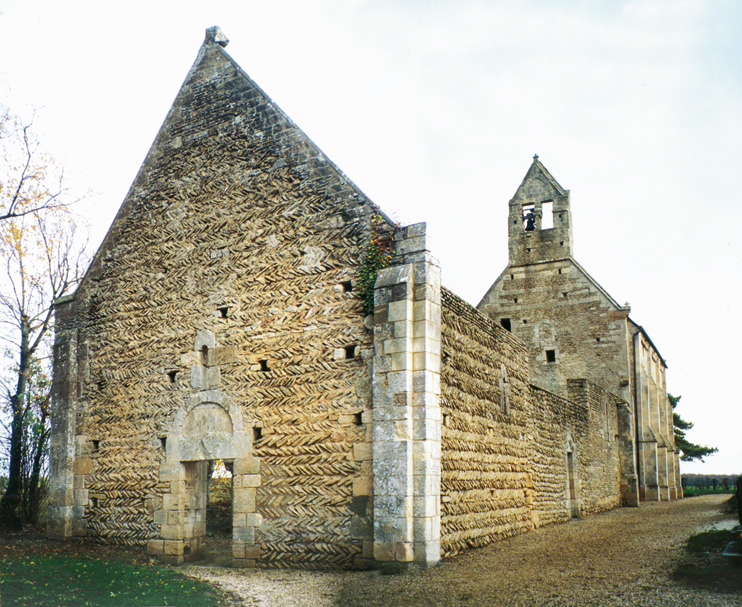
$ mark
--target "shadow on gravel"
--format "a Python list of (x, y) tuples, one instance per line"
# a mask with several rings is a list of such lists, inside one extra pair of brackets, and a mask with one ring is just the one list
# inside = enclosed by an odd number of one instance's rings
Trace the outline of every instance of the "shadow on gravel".
[(673, 580), (682, 584), (705, 590), (720, 592), (742, 592), (742, 557), (726, 557), (722, 555), (729, 541), (733, 539), (738, 539), (739, 531), (733, 532), (727, 529), (712, 529), (692, 535), (687, 541), (685, 552), (673, 574)]

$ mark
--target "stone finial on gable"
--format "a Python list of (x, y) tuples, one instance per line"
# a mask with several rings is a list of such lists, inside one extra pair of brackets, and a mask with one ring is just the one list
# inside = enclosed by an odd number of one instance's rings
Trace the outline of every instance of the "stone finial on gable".
[(213, 26), (206, 29), (205, 34), (205, 40), (208, 41), (214, 42), (225, 48), (229, 42), (229, 40), (223, 32), (219, 26)]

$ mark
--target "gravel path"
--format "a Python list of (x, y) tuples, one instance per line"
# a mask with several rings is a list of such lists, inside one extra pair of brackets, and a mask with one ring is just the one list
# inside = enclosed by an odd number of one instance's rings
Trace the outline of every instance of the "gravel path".
[[(187, 566), (180, 569), (185, 573), (213, 582), (238, 597), (233, 604), (253, 607), (398, 606), (575, 606), (668, 606), (681, 605), (691, 607), (742, 606), (742, 595), (714, 592), (679, 585), (670, 579), (687, 537), (700, 529), (731, 517), (720, 513), (720, 506), (726, 496), (705, 496), (669, 503), (647, 504), (637, 509), (622, 509), (546, 527), (446, 560), (441, 566), (426, 570), (415, 570), (405, 575), (383, 576), (378, 572), (323, 572), (221, 569), (214, 567)], [(735, 571), (742, 576), (742, 567)]]

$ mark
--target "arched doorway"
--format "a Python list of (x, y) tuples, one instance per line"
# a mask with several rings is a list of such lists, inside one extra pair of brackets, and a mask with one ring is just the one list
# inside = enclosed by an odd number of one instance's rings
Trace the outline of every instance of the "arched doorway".
[(241, 411), (221, 391), (209, 390), (200, 393), (191, 398), (188, 405), (179, 409), (175, 416), (169, 433), (162, 439), (166, 454), (165, 461), (160, 468), (159, 480), (166, 488), (162, 496), (161, 506), (154, 513), (155, 523), (160, 525), (160, 539), (149, 541), (148, 550), (172, 565), (201, 558), (206, 535), (209, 477), (209, 461), (221, 460), (231, 467), (233, 473), (232, 498), (232, 566), (253, 566), (260, 555), (255, 539), (255, 530), (262, 523), (260, 515), (255, 512), (256, 491), (260, 483), (259, 461), (252, 456), (252, 428), (244, 426)]

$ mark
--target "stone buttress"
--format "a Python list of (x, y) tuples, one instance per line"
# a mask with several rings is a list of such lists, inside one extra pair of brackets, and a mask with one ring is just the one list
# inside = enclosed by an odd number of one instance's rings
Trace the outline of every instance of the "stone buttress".
[(397, 561), (403, 563), (433, 564), (440, 560), (440, 465), (441, 451), (440, 376), (440, 268), (426, 248), (424, 223), (403, 228), (395, 235), (396, 253), (392, 266), (379, 272), (375, 287), (373, 401), (374, 558), (381, 562)]

